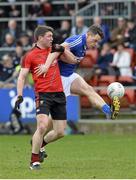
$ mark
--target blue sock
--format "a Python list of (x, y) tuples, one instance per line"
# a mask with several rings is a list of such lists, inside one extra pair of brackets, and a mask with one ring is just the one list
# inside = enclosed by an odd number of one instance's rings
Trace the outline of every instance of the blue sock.
[(111, 115), (111, 110), (109, 105), (107, 104), (106, 104), (102, 106), (102, 110), (104, 113), (104, 114), (108, 115), (106, 114)]

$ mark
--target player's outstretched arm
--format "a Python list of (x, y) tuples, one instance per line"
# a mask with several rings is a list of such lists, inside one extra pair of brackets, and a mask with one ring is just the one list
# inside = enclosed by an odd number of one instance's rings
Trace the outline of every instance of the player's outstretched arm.
[[(64, 43), (60, 44), (62, 45), (56, 44), (53, 45), (51, 54), (49, 55), (45, 64), (46, 64), (46, 68), (49, 68), (52, 62), (60, 56), (62, 61), (72, 64), (76, 64), (79, 63), (78, 58), (71, 52), (70, 51), (69, 44), (65, 42)], [(48, 63), (48, 58), (50, 59), (50, 63)]]
[(69, 60), (65, 60), (65, 62), (73, 64), (76, 64), (77, 62), (77, 60), (73, 54), (63, 46), (58, 44), (56, 44), (52, 46), (52, 50), (50, 54), (49, 54), (45, 63), (46, 64), (41, 64), (35, 68), (35, 72), (37, 76), (40, 76), (42, 73), (44, 78), (49, 68), (55, 59), (57, 59), (61, 54), (65, 54), (66, 57), (65, 58)]
[(17, 82), (17, 99), (15, 103), (15, 109), (19, 109), (20, 104), (23, 102), (23, 90), (26, 77), (29, 72), (29, 69), (27, 68), (21, 68)]
[(58, 44), (53, 44), (52, 47), (51, 53), (49, 54), (46, 61), (44, 65), (44, 70), (43, 68), (44, 72), (45, 73), (46, 73), (51, 65), (55, 59), (57, 59), (60, 55), (64, 53), (65, 49), (64, 47)]
[(23, 92), (24, 85), (27, 74), (28, 76), (29, 70), (28, 68), (21, 68), (17, 82), (17, 94), (22, 96)]
[(34, 72), (35, 72), (36, 75), (39, 76), (42, 74), (43, 74), (43, 78), (45, 76), (48, 70), (55, 59), (57, 59), (60, 54), (60, 52), (54, 52), (49, 54), (45, 63), (46, 64), (41, 64), (36, 67)]
[(52, 47), (51, 53), (49, 54), (46, 60), (45, 64), (41, 64), (35, 68), (35, 71), (34, 71), (37, 76), (41, 76), (39, 75), (44, 74), (43, 77), (45, 76), (49, 68), (53, 62), (54, 60), (58, 58), (60, 54), (64, 53), (65, 49), (64, 47), (58, 44), (53, 44)]
[(68, 50), (66, 49), (65, 51), (60, 57), (61, 60), (69, 64), (78, 64), (80, 61), (78, 57), (77, 57), (72, 53)]
[(65, 46), (65, 51), (64, 52), (60, 57), (61, 60), (67, 63), (72, 64), (77, 64), (81, 61), (79, 61), (79, 58), (78, 58), (70, 51), (69, 44), (65, 42), (61, 44), (64, 48)]
[(44, 74), (43, 77), (45, 76), (47, 72), (54, 60), (58, 58), (61, 54), (65, 54), (64, 58), (63, 58), (64, 60), (62, 61), (64, 61), (71, 64), (77, 64), (78, 62), (77, 58), (68, 50), (62, 45), (54, 44), (56, 45), (53, 45), (51, 53), (49, 54), (45, 63), (46, 64), (41, 64), (35, 68), (35, 74), (36, 72), (37, 76), (41, 76), (39, 75)]

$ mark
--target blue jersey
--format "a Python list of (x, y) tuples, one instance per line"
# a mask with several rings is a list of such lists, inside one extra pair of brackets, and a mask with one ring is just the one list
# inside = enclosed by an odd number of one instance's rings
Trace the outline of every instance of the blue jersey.
[[(81, 58), (85, 56), (86, 48), (86, 34), (82, 34), (84, 35), (75, 35), (66, 39), (65, 42), (69, 44), (70, 50), (74, 55), (80, 58)], [(61, 61), (57, 61), (59, 62), (60, 72), (61, 75), (64, 76), (68, 77), (69, 76), (74, 72), (77, 66), (77, 64), (69, 64), (64, 62), (60, 60)]]

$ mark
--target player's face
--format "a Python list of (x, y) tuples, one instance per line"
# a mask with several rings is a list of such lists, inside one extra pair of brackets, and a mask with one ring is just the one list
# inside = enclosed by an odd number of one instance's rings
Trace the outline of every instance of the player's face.
[(90, 34), (88, 34), (87, 37), (87, 47), (88, 49), (95, 48), (96, 48), (98, 44), (101, 40), (101, 38), (99, 34), (94, 35)]
[(45, 33), (44, 37), (43, 35), (41, 40), (42, 42), (44, 47), (48, 47), (47, 48), (52, 46), (53, 38), (53, 33), (49, 31), (50, 32)]

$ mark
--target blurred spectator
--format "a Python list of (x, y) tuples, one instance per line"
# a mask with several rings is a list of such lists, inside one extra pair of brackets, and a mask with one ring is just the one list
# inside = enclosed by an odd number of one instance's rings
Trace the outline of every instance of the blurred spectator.
[(89, 1), (91, 0), (77, 0), (79, 9), (84, 7), (85, 6), (90, 3)]
[(43, 16), (41, 5), (42, 4), (38, 1), (40, 0), (34, 0), (34, 2), (38, 2), (38, 4), (33, 4), (33, 3), (29, 6), (28, 7), (28, 16), (31, 17), (36, 17)]
[(100, 9), (99, 7), (100, 11), (100, 15), (109, 15), (107, 16), (111, 15), (120, 16), (118, 15), (124, 16), (128, 14), (128, 4), (123, 2), (124, 1), (120, 2), (113, 2), (113, 4), (111, 0), (111, 3), (101, 3), (100, 5)]
[(2, 63), (0, 67), (0, 88), (12, 88), (16, 86), (15, 81), (17, 77), (18, 73), (14, 70), (14, 67), (12, 61), (12, 57), (10, 55), (6, 54), (7, 55), (4, 55), (2, 59)]
[(98, 59), (97, 62), (95, 74), (100, 75), (108, 75), (109, 73), (109, 67), (111, 62), (112, 64), (113, 58), (113, 54), (111, 52), (110, 44), (106, 43), (105, 44), (104, 43)]
[(117, 76), (119, 75), (124, 76), (128, 76), (132, 77), (131, 59), (131, 57), (129, 53), (125, 51), (125, 48), (123, 43), (120, 43), (119, 45), (118, 43), (117, 50), (114, 55), (113, 58), (113, 62), (111, 64), (111, 69), (110, 71), (112, 75), (117, 75)]
[(11, 5), (10, 8), (9, 13), (9, 17), (20, 17), (21, 11), (21, 9), (17, 9), (19, 8), (15, 5)]
[(109, 74), (109, 70), (110, 64), (113, 60), (113, 54), (111, 52), (111, 48), (109, 43), (104, 43), (106, 44), (103, 44), (101, 51), (96, 63), (88, 72), (86, 71), (87, 72), (83, 74), (85, 74), (84, 77), (86, 81), (90, 80), (93, 76), (97, 75), (98, 76), (103, 75), (107, 75)]
[(126, 20), (124, 18), (120, 17), (119, 19), (118, 17), (117, 23), (117, 27), (114, 28), (111, 33), (111, 41), (112, 47), (116, 47), (120, 42), (124, 42), (125, 39), (124, 38), (125, 33), (126, 29)]
[(20, 28), (17, 26), (17, 22), (14, 20), (12, 19), (8, 21), (8, 28), (5, 30), (3, 30), (2, 37), (2, 42), (4, 42), (5, 35), (8, 33), (10, 33), (16, 40), (18, 38), (21, 32)]
[(104, 15), (114, 15), (114, 9), (115, 11), (113, 4), (107, 4), (106, 9), (106, 14)]
[(107, 14), (106, 10), (106, 6), (105, 8), (100, 8), (100, 12), (99, 15), (104, 16)]
[(62, 5), (56, 6), (54, 6), (54, 7), (53, 15), (57, 16), (55, 15), (62, 16), (71, 16), (75, 14), (75, 10), (73, 6), (73, 4), (68, 4), (66, 0), (64, 2), (64, 3), (63, 7)]
[(37, 23), (37, 25), (45, 25), (45, 20), (41, 18), (38, 18)]
[(75, 135), (84, 135), (85, 133), (84, 132), (79, 130), (77, 123), (75, 123), (75, 122), (71, 120), (67, 120), (67, 123), (71, 130), (70, 134)]
[(133, 76), (132, 76), (134, 84), (132, 84), (136, 86), (136, 65), (133, 70)]
[(127, 23), (127, 32), (125, 34), (125, 42), (127, 42), (128, 47), (133, 48), (136, 52), (136, 25), (133, 20), (129, 20)]
[(7, 135), (11, 134), (9, 135), (13, 134), (11, 135), (16, 134), (31, 134), (32, 132), (28, 125), (25, 124), (25, 125), (22, 123), (21, 118), (21, 113), (18, 109), (17, 111), (15, 108), (11, 111), (9, 118), (9, 122), (8, 120), (6, 123), (1, 126), (0, 130), (0, 134), (9, 134)]
[(15, 39), (13, 35), (9, 33), (8, 32), (5, 36), (5, 41), (3, 45), (1, 46), (4, 47), (15, 47), (16, 46)]
[(34, 29), (39, 25), (48, 25), (44, 22), (46, 21), (42, 18), (44, 17), (39, 17), (35, 20), (37, 21), (28, 21), (26, 25), (26, 31), (22, 33), (24, 33), (28, 35), (30, 39), (30, 42), (33, 38), (33, 29)]
[(4, 9), (1, 5), (0, 10), (0, 17), (5, 17), (5, 7)]
[(20, 36), (19, 41), (22, 47), (25, 48), (29, 48), (27, 49), (31, 48), (31, 45), (29, 35), (28, 37), (27, 33), (23, 32)]
[(64, 20), (62, 21), (61, 22), (61, 27), (55, 31), (54, 43), (55, 42), (59, 44), (62, 44), (60, 43), (64, 42), (65, 39), (70, 36), (71, 30), (71, 26), (69, 21)]
[(100, 26), (104, 34), (104, 38), (103, 39), (100, 43), (100, 45), (104, 45), (102, 44), (109, 42), (110, 38), (110, 33), (108, 25), (102, 23), (102, 19), (98, 16), (96, 16), (95, 18), (94, 16), (93, 22), (94, 24)]
[(136, 1), (132, 2), (132, 10), (131, 8), (132, 14), (132, 19), (135, 19), (136, 17), (136, 10), (135, 12), (136, 8)]
[(84, 20), (82, 16), (77, 16), (76, 19), (76, 23), (74, 27), (73, 28), (72, 26), (71, 35), (75, 35), (82, 34), (86, 33), (88, 29), (88, 27), (84, 25)]
[(52, 7), (51, 0), (45, 0), (41, 1), (42, 4), (41, 9), (42, 7), (42, 12), (43, 16), (52, 16), (52, 9), (53, 11)]
[(21, 45), (17, 45), (16, 47), (15, 54), (13, 56), (13, 65), (15, 69), (19, 64), (20, 66), (21, 59), (24, 54), (24, 51)]

